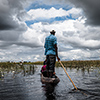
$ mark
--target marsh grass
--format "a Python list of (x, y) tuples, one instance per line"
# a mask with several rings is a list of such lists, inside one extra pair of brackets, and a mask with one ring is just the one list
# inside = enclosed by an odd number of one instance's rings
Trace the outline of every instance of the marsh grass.
[[(75, 68), (80, 67), (78, 68), (85, 67), (100, 67), (100, 60), (74, 60), (72, 61), (62, 61), (63, 65), (66, 67), (73, 67)], [(27, 65), (31, 66), (32, 64), (32, 66), (35, 65), (43, 65), (43, 61), (38, 61), (36, 62), (23, 62), (22, 65), (21, 65), (21, 63), (19, 62), (0, 62), (0, 68), (5, 68), (3, 69), (9, 68), (16, 67), (16, 65), (20, 65), (18, 66)], [(61, 67), (60, 63), (57, 61), (56, 63), (56, 67)]]
[[(43, 65), (43, 61), (39, 61), (37, 62), (22, 62), (24, 63), (18, 62), (0, 62), (0, 79), (4, 77), (5, 74), (10, 72), (13, 73), (14, 73), (14, 75), (19, 73), (23, 73), (25, 75), (23, 76), (28, 75), (34, 74), (36, 66), (37, 65)], [(100, 60), (89, 60), (81, 61), (83, 60), (76, 61), (78, 60), (75, 60), (71, 61), (62, 61), (63, 65), (67, 68), (71, 68), (69, 69), (76, 68), (78, 70), (81, 68), (82, 71), (87, 70), (89, 73), (89, 70), (93, 67), (99, 67), (100, 69)], [(56, 67), (61, 67), (60, 63), (58, 62), (56, 62)], [(98, 72), (100, 75), (100, 70)]]
[(20, 62), (14, 63), (16, 62), (0, 62), (0, 80), (2, 77), (3, 79), (5, 74), (10, 72), (11, 74), (12, 72), (14, 76), (15, 75), (19, 73), (22, 73), (25, 77), (25, 75), (29, 75), (34, 74), (35, 70), (35, 67), (37, 67), (29, 63), (26, 64), (26, 63), (21, 64)]
[[(63, 65), (66, 67), (71, 67), (78, 68), (82, 68), (85, 67), (83, 68), (88, 67), (100, 67), (100, 60), (86, 60), (84, 61), (80, 60), (76, 61), (78, 60), (74, 60), (72, 61), (62, 61)], [(59, 66), (57, 67), (61, 66), (58, 61), (57, 63), (56, 61), (56, 66)]]
[[(66, 67), (71, 67), (74, 68), (72, 67), (77, 68), (90, 67), (100, 67), (100, 60), (74, 60), (72, 61), (62, 61), (63, 65)], [(43, 61), (40, 61), (36, 62), (32, 62), (32, 64), (37, 65), (43, 65)], [(57, 61), (56, 63), (56, 67), (61, 67), (60, 63)]]

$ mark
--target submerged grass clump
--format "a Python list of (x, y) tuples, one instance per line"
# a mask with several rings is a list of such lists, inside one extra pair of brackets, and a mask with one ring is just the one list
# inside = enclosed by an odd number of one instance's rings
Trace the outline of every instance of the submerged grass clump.
[(35, 70), (35, 67), (37, 67), (33, 65), (28, 63), (29, 64), (23, 63), (18, 62), (20, 63), (17, 62), (17, 63), (14, 62), (0, 62), (0, 80), (2, 77), (3, 79), (5, 74), (11, 72), (9, 73), (13, 73), (13, 75), (20, 73), (24, 75), (25, 77), (25, 75), (29, 75), (34, 74)]

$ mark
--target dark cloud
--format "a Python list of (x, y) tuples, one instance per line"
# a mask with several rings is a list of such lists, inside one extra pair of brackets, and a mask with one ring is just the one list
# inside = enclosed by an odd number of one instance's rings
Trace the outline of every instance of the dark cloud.
[(20, 26), (18, 25), (22, 25), (24, 24), (19, 24), (19, 21), (21, 21), (23, 16), (25, 17), (25, 13), (27, 15), (24, 9), (24, 2), (27, 0), (0, 0), (0, 30), (7, 30), (16, 29), (16, 28)]
[(23, 33), (24, 32), (27, 30), (27, 27), (24, 21), (25, 21), (25, 19), (27, 16), (27, 14), (25, 10), (26, 4), (28, 5), (27, 1), (29, 0), (0, 0), (0, 42), (1, 40), (0, 47), (1, 49), (8, 48), (14, 44), (18, 44), (16, 45), (20, 44), (18, 42), (20, 37)]
[(0, 40), (5, 41), (16, 41), (19, 37), (19, 33), (21, 32), (11, 31), (3, 31), (1, 32), (0, 33)]
[(100, 39), (99, 35), (100, 37), (100, 29), (98, 28), (88, 28), (88, 29), (87, 33), (86, 31), (83, 31), (82, 34), (80, 30), (79, 35), (80, 38), (85, 38), (85, 40), (95, 40), (99, 41)]
[(14, 17), (10, 15), (12, 14), (7, 13), (3, 13), (3, 15), (0, 11), (0, 30), (8, 30), (16, 28), (18, 25), (19, 24), (15, 22), (17, 21), (14, 21), (12, 17)]
[(100, 0), (70, 0), (70, 2), (72, 2), (76, 7), (81, 8), (82, 8), (87, 19), (86, 23), (90, 25), (95, 25), (96, 26), (100, 25)]
[(20, 42), (16, 41), (11, 41), (5, 42), (7, 41), (3, 41), (1, 42), (0, 43), (0, 49), (8, 49), (12, 48), (13, 44), (14, 45), (18, 47), (22, 47), (20, 46), (33, 48), (43, 47), (41, 44), (37, 43), (30, 42), (26, 42), (18, 41)]
[(41, 47), (41, 45), (37, 43), (27, 42), (19, 42), (14, 44), (21, 46), (25, 46), (33, 48)]

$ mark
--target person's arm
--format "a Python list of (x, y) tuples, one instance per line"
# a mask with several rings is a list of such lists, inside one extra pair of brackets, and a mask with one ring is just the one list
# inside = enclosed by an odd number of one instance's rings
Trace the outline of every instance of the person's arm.
[(55, 45), (55, 50), (57, 59), (59, 62), (60, 58), (58, 56), (58, 48), (56, 43)]

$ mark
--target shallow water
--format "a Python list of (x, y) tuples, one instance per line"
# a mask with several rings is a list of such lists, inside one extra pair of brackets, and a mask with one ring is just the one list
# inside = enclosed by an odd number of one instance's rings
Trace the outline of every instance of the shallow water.
[(40, 78), (40, 74), (41, 64), (34, 68), (36, 69), (32, 69), (32, 66), (28, 71), (27, 68), (23, 70), (21, 69), (14, 70), (1, 72), (0, 79), (0, 100), (100, 100), (100, 68), (97, 68), (93, 67), (89, 69), (85, 69), (71, 68), (73, 69), (68, 68), (66, 69), (69, 75), (75, 84), (78, 89), (79, 87), (79, 90), (77, 91), (75, 91), (73, 86), (71, 82), (70, 81), (62, 68), (63, 67), (60, 67), (56, 68), (56, 73), (57, 75), (60, 79), (60, 81), (57, 86), (54, 87), (50, 85), (46, 85), (41, 83)]

